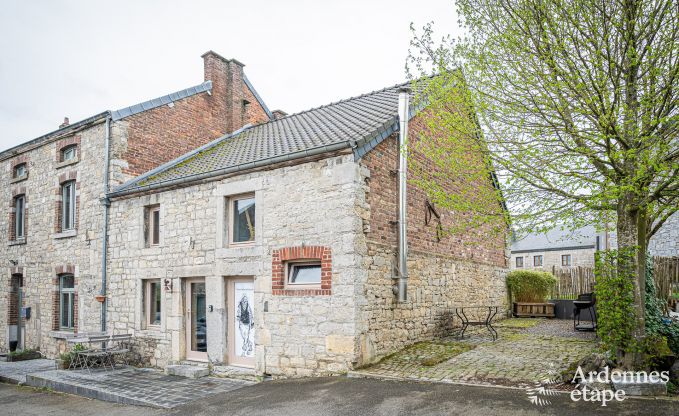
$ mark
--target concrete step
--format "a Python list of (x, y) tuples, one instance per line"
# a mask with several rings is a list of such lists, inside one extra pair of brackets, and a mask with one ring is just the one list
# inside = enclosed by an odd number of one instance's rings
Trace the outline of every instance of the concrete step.
[(208, 376), (210, 372), (207, 367), (202, 367), (190, 365), (170, 365), (165, 368), (165, 373), (169, 375), (173, 375), (196, 379), (197, 378)]

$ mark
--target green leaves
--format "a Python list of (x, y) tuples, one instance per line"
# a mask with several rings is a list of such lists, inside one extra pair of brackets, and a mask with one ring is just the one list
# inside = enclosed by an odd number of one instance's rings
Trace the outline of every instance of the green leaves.
[(554, 288), (557, 281), (555, 276), (548, 272), (525, 270), (516, 270), (509, 273), (507, 277), (507, 283), (508, 289), (512, 295), (512, 299), (517, 302), (541, 302), (545, 301)]

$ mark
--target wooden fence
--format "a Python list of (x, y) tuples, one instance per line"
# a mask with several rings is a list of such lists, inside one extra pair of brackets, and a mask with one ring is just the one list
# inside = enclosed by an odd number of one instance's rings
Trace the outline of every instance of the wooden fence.
[(679, 257), (654, 257), (653, 261), (654, 275), (654, 279), (658, 298), (662, 300), (664, 305), (671, 307), (676, 307), (677, 299), (672, 297), (674, 293), (679, 293)]
[(553, 295), (553, 299), (576, 299), (578, 295), (585, 293), (589, 293), (594, 291), (595, 276), (593, 267), (580, 266), (574, 267), (560, 267), (552, 266), (552, 273), (557, 279), (557, 281)]
[[(561, 268), (553, 266), (551, 271), (557, 279), (557, 283), (553, 295), (553, 299), (575, 299), (578, 295), (594, 291), (595, 277), (593, 267), (582, 266), (565, 268)], [(654, 278), (658, 297), (666, 304), (670, 306), (678, 302), (671, 297), (679, 291), (679, 257), (653, 257)]]

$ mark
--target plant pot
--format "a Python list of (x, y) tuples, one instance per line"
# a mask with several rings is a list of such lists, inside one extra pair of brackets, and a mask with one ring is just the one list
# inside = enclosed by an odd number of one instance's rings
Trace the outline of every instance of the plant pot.
[(9, 341), (9, 351), (12, 352), (16, 351), (18, 345), (18, 341)]
[(513, 304), (514, 316), (519, 317), (543, 317), (554, 318), (555, 316), (554, 307), (556, 306), (552, 303), (546, 302), (541, 303), (523, 302), (514, 302)]
[(70, 363), (69, 363), (66, 361), (59, 359), (57, 360), (56, 361), (56, 365), (58, 369), (63, 370), (67, 369)]
[(106, 297), (107, 296), (101, 295), (96, 295), (95, 298), (98, 302), (103, 303), (105, 301)]

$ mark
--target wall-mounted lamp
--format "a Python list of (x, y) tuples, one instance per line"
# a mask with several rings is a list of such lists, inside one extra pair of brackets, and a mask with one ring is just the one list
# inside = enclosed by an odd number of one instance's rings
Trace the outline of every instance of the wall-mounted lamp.
[(172, 280), (170, 279), (164, 279), (164, 285), (165, 291), (169, 291), (170, 293), (172, 290)]

